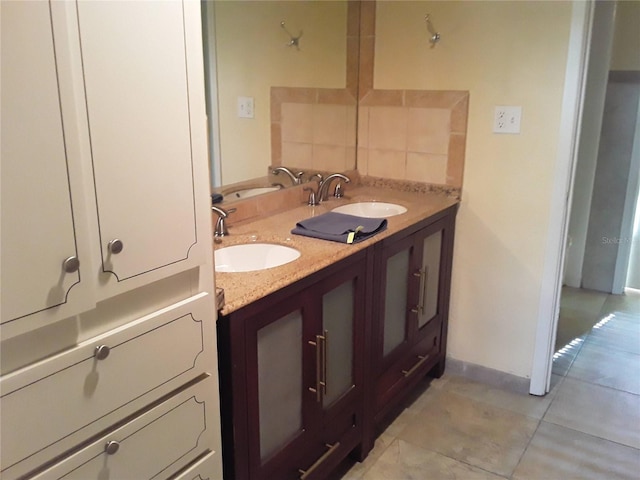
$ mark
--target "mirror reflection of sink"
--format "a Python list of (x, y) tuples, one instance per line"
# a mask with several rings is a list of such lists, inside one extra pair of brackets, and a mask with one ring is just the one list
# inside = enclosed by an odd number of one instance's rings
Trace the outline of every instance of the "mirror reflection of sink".
[(277, 186), (272, 186), (268, 187), (264, 187), (248, 188), (234, 191), (225, 195), (225, 198), (236, 199), (240, 199), (252, 197), (258, 195), (275, 191), (279, 190), (283, 187)]
[(281, 245), (260, 243), (251, 243), (224, 247), (214, 251), (216, 272), (246, 272), (262, 270), (279, 266), (293, 261), (300, 257), (300, 252), (293, 248)]
[(403, 206), (396, 204), (381, 202), (358, 202), (340, 206), (333, 209), (332, 211), (334, 212), (352, 215), (369, 218), (384, 218), (402, 214), (408, 210)]

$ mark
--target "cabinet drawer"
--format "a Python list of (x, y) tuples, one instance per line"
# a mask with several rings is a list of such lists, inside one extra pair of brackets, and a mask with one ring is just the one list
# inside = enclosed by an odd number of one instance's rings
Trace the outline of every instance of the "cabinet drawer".
[(213, 429), (207, 425), (205, 413), (208, 405), (210, 410), (216, 391), (215, 383), (206, 378), (190, 388), (184, 390), (113, 431), (101, 437), (84, 448), (35, 476), (34, 480), (66, 479), (89, 480), (113, 479), (124, 480), (166, 479), (207, 451), (208, 446), (212, 444)]
[(221, 461), (221, 456), (219, 452), (211, 452), (196, 461), (191, 465), (171, 478), (171, 480), (218, 480), (218, 477), (213, 474), (216, 472), (221, 472), (222, 470), (221, 466), (216, 464)]
[(211, 332), (213, 319), (208, 296), (203, 293), (154, 313), (81, 344), (70, 350), (6, 376), (0, 380), (2, 417), (0, 421), (4, 440), (1, 454), (3, 478), (21, 475), (94, 435), (199, 375), (212, 359), (214, 343)]
[(436, 363), (440, 352), (440, 348), (441, 320), (434, 320), (425, 326), (420, 334), (423, 338), (413, 346), (402, 359), (394, 364), (381, 375), (377, 383), (377, 411), (381, 410), (393, 397), (407, 385), (423, 375)]

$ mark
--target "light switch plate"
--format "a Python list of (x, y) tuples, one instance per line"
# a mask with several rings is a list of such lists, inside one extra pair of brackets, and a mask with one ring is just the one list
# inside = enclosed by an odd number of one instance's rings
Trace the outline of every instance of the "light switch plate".
[(494, 112), (494, 118), (493, 131), (494, 133), (509, 134), (519, 134), (521, 130), (522, 106), (496, 106)]

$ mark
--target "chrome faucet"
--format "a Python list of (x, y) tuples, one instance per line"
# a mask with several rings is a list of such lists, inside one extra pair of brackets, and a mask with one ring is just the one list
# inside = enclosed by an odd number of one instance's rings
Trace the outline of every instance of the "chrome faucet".
[(280, 166), (275, 168), (270, 172), (274, 175), (278, 175), (281, 171), (288, 175), (291, 180), (293, 185), (299, 185), (301, 182), (301, 178), (304, 174), (304, 172), (300, 171), (295, 174), (289, 169), (283, 166)]
[(218, 217), (214, 231), (214, 237), (222, 237), (229, 234), (225, 221), (229, 214), (235, 212), (237, 208), (233, 208), (226, 210), (217, 206), (212, 206), (211, 208), (218, 216)]
[[(318, 185), (317, 192), (314, 192), (312, 188), (309, 187), (304, 189), (310, 191), (309, 199), (308, 204), (312, 206), (319, 205), (322, 201), (326, 200), (328, 189), (332, 181), (337, 178), (342, 180), (346, 183), (350, 183), (350, 179), (346, 176), (339, 173), (335, 173), (330, 175), (323, 179), (319, 179)], [(342, 188), (336, 190), (336, 196), (342, 196)]]

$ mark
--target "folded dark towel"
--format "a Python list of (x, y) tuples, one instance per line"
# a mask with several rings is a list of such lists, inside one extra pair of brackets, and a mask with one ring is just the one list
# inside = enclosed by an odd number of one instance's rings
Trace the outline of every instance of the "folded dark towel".
[(290, 232), (293, 234), (301, 235), (343, 243), (355, 243), (363, 241), (380, 232), (384, 231), (387, 227), (387, 220), (383, 218), (367, 218), (333, 212), (327, 212), (327, 213), (298, 222), (295, 228)]

